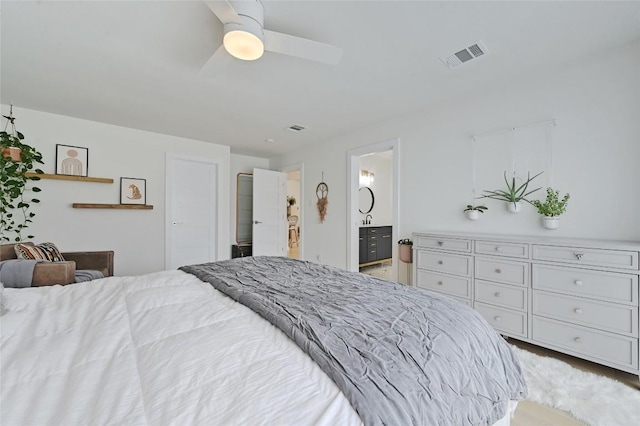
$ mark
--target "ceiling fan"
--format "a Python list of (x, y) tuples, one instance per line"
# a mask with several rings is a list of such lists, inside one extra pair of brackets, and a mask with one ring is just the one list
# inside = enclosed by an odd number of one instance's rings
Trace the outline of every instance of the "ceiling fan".
[(235, 1), (223, 0), (205, 1), (207, 5), (224, 25), (224, 32), (223, 43), (208, 61), (200, 72), (204, 75), (210, 75), (216, 69), (228, 62), (234, 57), (244, 60), (255, 60), (260, 58), (265, 50), (268, 51), (333, 65), (338, 63), (342, 55), (342, 49), (331, 45), (291, 35), (264, 29), (264, 8), (261, 0), (239, 0)]

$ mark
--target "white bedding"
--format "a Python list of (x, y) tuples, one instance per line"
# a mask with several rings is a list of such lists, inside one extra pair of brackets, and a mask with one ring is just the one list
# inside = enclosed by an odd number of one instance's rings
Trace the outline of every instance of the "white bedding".
[(360, 419), (340, 391), (315, 363), (281, 332), (245, 307), (233, 301), (191, 275), (180, 271), (166, 271), (139, 277), (115, 277), (67, 286), (5, 290), (7, 312), (1, 318), (1, 393), (0, 422), (2, 426), (25, 425), (99, 425), (103, 424), (198, 425), (303, 425), (307, 424), (339, 425), (361, 424)]

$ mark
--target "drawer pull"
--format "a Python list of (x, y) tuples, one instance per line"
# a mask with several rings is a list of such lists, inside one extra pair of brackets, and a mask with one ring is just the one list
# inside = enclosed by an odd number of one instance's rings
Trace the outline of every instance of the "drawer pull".
[(443, 241), (437, 241), (437, 245), (440, 246), (444, 245), (443, 244)]
[(583, 281), (581, 280), (575, 280), (575, 285), (579, 286), (583, 285)]
[(501, 317), (499, 316), (495, 316), (494, 319), (496, 322), (500, 322), (501, 321)]
[(578, 252), (574, 253), (574, 254), (577, 259), (577, 260), (581, 260), (583, 258), (584, 254), (585, 253), (576, 253)]
[(383, 235), (382, 238), (389, 238), (392, 236), (388, 235)]
[(501, 269), (497, 268), (499, 269), (495, 269), (495, 273), (500, 274), (502, 272)]
[(583, 312), (583, 310), (579, 308), (577, 308), (573, 311), (577, 314), (582, 314)]
[(501, 297), (501, 293), (499, 292), (497, 292), (493, 294), (495, 295), (493, 296), (497, 297)]
[(584, 340), (580, 337), (576, 337), (575, 339), (574, 337), (574, 341), (577, 343), (582, 343), (583, 341)]
[(499, 246), (496, 246), (495, 249), (497, 252), (503, 252), (503, 248)]
[(440, 265), (443, 265), (443, 261), (441, 260), (440, 259), (437, 263)]
[(438, 281), (437, 284), (439, 285), (443, 285), (443, 281)]

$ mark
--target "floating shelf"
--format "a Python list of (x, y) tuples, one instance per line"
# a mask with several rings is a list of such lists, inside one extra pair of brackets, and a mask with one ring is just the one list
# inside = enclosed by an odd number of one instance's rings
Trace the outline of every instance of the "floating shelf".
[(115, 181), (110, 178), (87, 177), (81, 176), (62, 175), (54, 174), (39, 174), (28, 172), (25, 176), (30, 177), (37, 176), (43, 179), (63, 180), (74, 181), (90, 182), (103, 183), (107, 183), (111, 184)]
[(125, 204), (106, 204), (84, 203), (73, 203), (72, 206), (74, 208), (102, 209), (129, 209), (152, 210), (154, 205)]

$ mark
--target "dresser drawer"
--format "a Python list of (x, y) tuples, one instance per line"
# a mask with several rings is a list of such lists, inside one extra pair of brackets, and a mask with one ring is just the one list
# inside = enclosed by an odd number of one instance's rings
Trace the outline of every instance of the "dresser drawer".
[(443, 238), (439, 238), (435, 236), (422, 236), (418, 235), (415, 239), (414, 243), (417, 247), (424, 248), (431, 248), (469, 253), (472, 251), (472, 241), (467, 239)]
[(608, 303), (538, 291), (534, 291), (533, 298), (533, 314), (571, 322), (572, 323), (597, 328), (601, 330), (624, 334), (634, 337), (638, 337), (638, 308), (626, 305)]
[(533, 259), (535, 260), (563, 262), (584, 265), (626, 269), (633, 270), (638, 270), (638, 251), (632, 251), (584, 248), (578, 247), (565, 247), (555, 246), (533, 245)]
[(509, 243), (485, 241), (475, 241), (475, 253), (480, 254), (499, 256), (515, 257), (520, 258), (528, 258), (529, 254), (529, 248), (528, 244), (522, 243)]
[(479, 280), (475, 280), (475, 300), (477, 301), (523, 311), (527, 309), (527, 289), (523, 287), (518, 287), (493, 283)]
[(434, 271), (469, 276), (471, 275), (471, 262), (470, 258), (463, 256), (418, 250), (416, 254), (417, 268), (424, 269), (428, 269)]
[(539, 265), (533, 264), (532, 269), (533, 288), (572, 295), (594, 298), (601, 300), (636, 305), (638, 304), (638, 275), (597, 271), (577, 268), (561, 267), (546, 265)]
[(509, 284), (524, 286), (528, 284), (528, 264), (520, 262), (513, 262), (476, 257), (475, 264), (475, 278)]
[(494, 327), (497, 331), (516, 336), (527, 337), (527, 320), (526, 313), (513, 311), (479, 303), (475, 303), (474, 307), (487, 321), (490, 325)]
[(544, 318), (533, 316), (532, 333), (532, 339), (537, 340), (577, 354), (634, 369), (638, 369), (638, 339), (597, 331)]
[(462, 298), (471, 299), (471, 287), (470, 278), (461, 277), (435, 273), (418, 269), (416, 285), (417, 287), (431, 290)]

